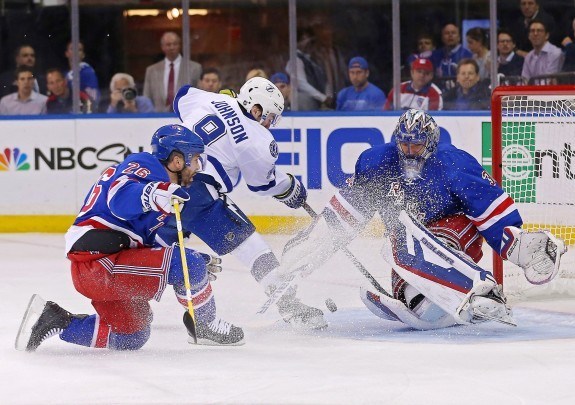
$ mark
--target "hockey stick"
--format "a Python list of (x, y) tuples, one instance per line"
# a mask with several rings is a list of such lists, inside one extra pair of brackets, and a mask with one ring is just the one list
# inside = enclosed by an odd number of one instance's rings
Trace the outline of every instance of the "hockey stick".
[(177, 198), (173, 198), (172, 203), (175, 212), (177, 229), (179, 247), (181, 257), (186, 293), (187, 305), (188, 311), (184, 313), (183, 321), (190, 335), (194, 339), (194, 343), (197, 343), (197, 337), (195, 323), (195, 315), (193, 306), (188, 267), (185, 250), (179, 202)]
[[(368, 280), (377, 291), (389, 297), (393, 298), (378, 282), (369, 272), (362, 264), (344, 245), (341, 249), (347, 257), (351, 260), (354, 265)], [(303, 205), (303, 207), (306, 211), (312, 218), (316, 218), (318, 215), (306, 201)]]

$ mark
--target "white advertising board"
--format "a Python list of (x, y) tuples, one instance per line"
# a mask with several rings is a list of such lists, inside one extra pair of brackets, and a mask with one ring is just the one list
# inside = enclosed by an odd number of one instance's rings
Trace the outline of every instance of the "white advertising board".
[[(149, 140), (155, 129), (163, 125), (176, 122), (175, 118), (140, 117), (134, 118), (81, 118), (0, 120), (0, 180), (3, 191), (0, 201), (0, 215), (75, 215), (91, 185), (106, 167), (122, 160), (125, 153), (149, 149)], [(285, 116), (273, 133), (278, 142), (280, 152), (278, 167), (302, 178), (309, 191), (309, 203), (319, 210), (353, 171), (355, 162), (361, 152), (371, 146), (390, 140), (398, 115), (372, 116), (318, 115)], [(467, 151), (481, 161), (482, 145), (482, 123), (490, 122), (488, 114), (477, 116), (447, 115), (443, 113), (435, 118), (444, 136), (448, 136), (453, 144)], [(306, 215), (302, 210), (293, 211), (282, 205), (253, 194), (242, 184), (231, 196), (248, 215)]]

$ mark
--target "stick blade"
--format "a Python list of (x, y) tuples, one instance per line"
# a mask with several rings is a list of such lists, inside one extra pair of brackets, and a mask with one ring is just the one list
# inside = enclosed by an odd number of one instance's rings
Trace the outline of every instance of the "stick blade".
[(197, 336), (195, 323), (190, 314), (188, 310), (184, 314), (183, 318), (183, 322), (188, 332), (190, 338), (189, 339), (189, 343), (197, 344)]

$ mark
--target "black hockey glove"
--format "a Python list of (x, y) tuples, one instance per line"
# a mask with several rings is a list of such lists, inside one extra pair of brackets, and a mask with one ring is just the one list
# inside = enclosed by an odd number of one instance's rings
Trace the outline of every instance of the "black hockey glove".
[(276, 199), (282, 202), (291, 208), (296, 209), (301, 208), (306, 201), (307, 197), (307, 191), (304, 185), (297, 179), (292, 175), (288, 173), (287, 175), (290, 177), (291, 181), (290, 187), (283, 193), (278, 195), (272, 196)]

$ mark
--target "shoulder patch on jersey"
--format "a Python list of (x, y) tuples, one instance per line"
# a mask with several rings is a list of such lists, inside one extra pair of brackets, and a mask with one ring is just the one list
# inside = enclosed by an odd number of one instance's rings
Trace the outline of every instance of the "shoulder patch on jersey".
[(270, 152), (272, 156), (272, 157), (277, 158), (279, 154), (278, 146), (275, 140), (272, 140), (272, 141), (269, 146)]

